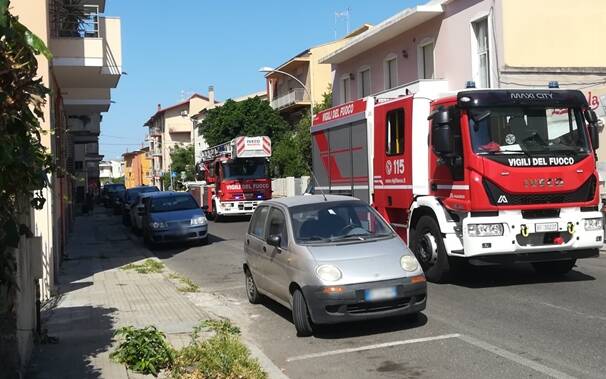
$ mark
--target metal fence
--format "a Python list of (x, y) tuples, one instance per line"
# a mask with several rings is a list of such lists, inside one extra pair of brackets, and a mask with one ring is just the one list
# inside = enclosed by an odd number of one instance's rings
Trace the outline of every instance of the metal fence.
[(297, 88), (292, 90), (286, 94), (273, 99), (270, 104), (272, 108), (276, 109), (280, 109), (285, 107), (296, 103), (305, 101), (309, 101), (307, 94), (303, 88)]

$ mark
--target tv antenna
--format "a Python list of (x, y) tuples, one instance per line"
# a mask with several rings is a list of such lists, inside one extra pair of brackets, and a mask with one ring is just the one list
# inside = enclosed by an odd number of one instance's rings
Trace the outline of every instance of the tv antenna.
[(350, 14), (351, 10), (350, 7), (349, 7), (344, 10), (339, 12), (335, 12), (334, 15), (334, 35), (335, 41), (337, 38), (337, 24), (339, 19), (344, 18), (346, 22), (346, 35), (349, 34), (350, 30)]

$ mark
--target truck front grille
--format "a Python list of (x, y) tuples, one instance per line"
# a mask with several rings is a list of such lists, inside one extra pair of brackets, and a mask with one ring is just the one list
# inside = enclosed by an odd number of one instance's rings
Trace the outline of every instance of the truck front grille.
[(583, 185), (573, 191), (556, 193), (526, 194), (514, 194), (506, 192), (494, 183), (486, 179), (483, 180), (483, 184), (491, 204), (496, 205), (521, 205), (544, 204), (556, 204), (565, 203), (584, 202), (591, 201), (594, 197), (596, 186), (596, 180), (595, 176), (591, 176)]

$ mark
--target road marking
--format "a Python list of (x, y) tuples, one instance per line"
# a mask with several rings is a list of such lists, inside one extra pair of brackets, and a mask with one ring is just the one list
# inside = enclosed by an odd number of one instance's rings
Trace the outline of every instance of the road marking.
[(368, 345), (355, 348), (351, 348), (335, 350), (318, 353), (315, 353), (286, 358), (286, 362), (290, 362), (322, 357), (370, 350), (390, 347), (411, 344), (431, 341), (448, 339), (460, 337), (460, 334), (448, 334), (431, 337), (428, 337), (413, 339), (390, 342), (385, 343)]
[(531, 360), (514, 353), (469, 336), (465, 335), (460, 335), (458, 338), (470, 344), (488, 351), (524, 366), (528, 367), (538, 372), (557, 378), (574, 378), (574, 377), (562, 372)]
[(571, 313), (591, 319), (596, 319), (604, 321), (606, 321), (606, 317), (602, 316), (593, 315), (581, 312), (561, 306), (560, 306), (553, 304), (544, 302), (540, 302), (539, 304), (556, 309), (564, 311)]

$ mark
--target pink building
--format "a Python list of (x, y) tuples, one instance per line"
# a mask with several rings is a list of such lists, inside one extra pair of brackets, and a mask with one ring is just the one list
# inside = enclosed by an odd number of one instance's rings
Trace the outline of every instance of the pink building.
[(583, 88), (586, 92), (601, 93), (606, 81), (606, 55), (591, 37), (599, 35), (599, 26), (606, 15), (606, 2), (580, 0), (574, 3), (562, 0), (433, 0), (423, 5), (404, 10), (350, 40), (345, 45), (320, 59), (320, 63), (331, 63), (333, 70), (333, 104), (338, 105), (364, 96), (394, 97), (408, 89), (413, 91), (421, 85), (430, 86), (439, 91), (451, 91), (465, 87), (467, 81), (474, 81), (477, 87), (546, 87), (549, 81), (557, 80), (561, 87)]

